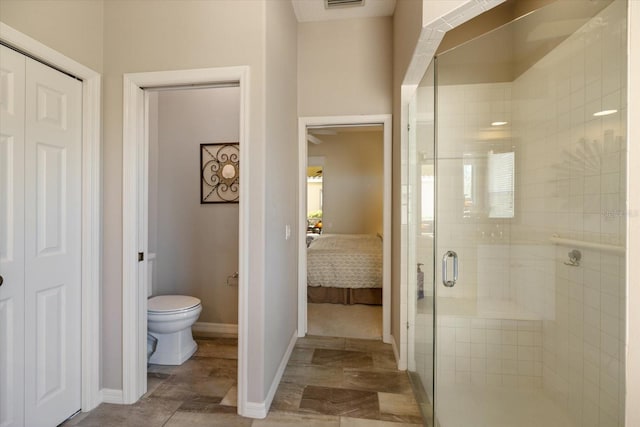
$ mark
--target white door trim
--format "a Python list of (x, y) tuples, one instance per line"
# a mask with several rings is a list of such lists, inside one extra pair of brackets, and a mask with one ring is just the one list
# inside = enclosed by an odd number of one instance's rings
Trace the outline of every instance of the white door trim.
[(81, 407), (82, 411), (88, 411), (96, 407), (102, 400), (100, 389), (100, 339), (101, 335), (100, 322), (101, 244), (101, 222), (100, 218), (101, 206), (101, 75), (97, 72), (46, 46), (40, 42), (0, 22), (0, 40), (5, 43), (49, 65), (82, 79), (82, 231), (81, 287), (82, 291), (82, 306), (81, 349), (82, 358)]
[(392, 117), (389, 113), (382, 115), (325, 116), (313, 117), (299, 117), (299, 196), (299, 221), (298, 284), (298, 337), (305, 336), (307, 329), (307, 280), (306, 245), (306, 183), (307, 161), (307, 128), (311, 126), (377, 124), (383, 125), (384, 152), (383, 169), (384, 180), (383, 197), (383, 340), (386, 344), (391, 342), (390, 322), (391, 318), (391, 209), (392, 163)]
[[(138, 238), (140, 230), (146, 228), (145, 208), (139, 205), (139, 195), (145, 194), (145, 184), (141, 172), (146, 166), (146, 126), (144, 118), (144, 96), (140, 96), (141, 89), (145, 88), (199, 84), (211, 84), (227, 82), (238, 82), (240, 89), (240, 130), (241, 162), (245, 165), (250, 165), (251, 142), (249, 135), (249, 88), (250, 68), (246, 66), (202, 69), (150, 72), (124, 74), (123, 89), (123, 243), (123, 349), (123, 404), (135, 403), (144, 393), (146, 385), (146, 328), (147, 296), (146, 289), (139, 281), (137, 272), (139, 245)], [(238, 349), (238, 411), (242, 414), (247, 404), (248, 360), (246, 352), (248, 335), (248, 287), (247, 283), (248, 271), (250, 194), (250, 167), (243, 167), (240, 184), (239, 221), (239, 282)]]

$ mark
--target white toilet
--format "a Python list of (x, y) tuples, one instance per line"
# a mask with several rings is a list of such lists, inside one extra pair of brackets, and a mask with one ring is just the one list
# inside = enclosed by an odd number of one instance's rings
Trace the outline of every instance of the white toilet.
[(191, 328), (198, 318), (202, 310), (200, 299), (191, 296), (171, 295), (165, 295), (148, 298), (148, 332), (158, 340), (156, 349), (149, 359), (149, 363), (163, 365), (180, 365), (192, 356), (197, 349), (197, 343), (193, 340)]

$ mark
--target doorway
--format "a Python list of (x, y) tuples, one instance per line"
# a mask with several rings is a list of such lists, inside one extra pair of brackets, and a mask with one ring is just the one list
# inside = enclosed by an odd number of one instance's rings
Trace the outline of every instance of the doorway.
[[(382, 293), (383, 271), (382, 267), (383, 203), (384, 176), (383, 171), (383, 125), (353, 126), (308, 127), (307, 222), (307, 331), (309, 335), (382, 340)], [(321, 158), (323, 165), (318, 167), (316, 158)]]
[[(222, 68), (131, 74), (125, 75), (124, 159), (123, 240), (123, 403), (135, 403), (146, 391), (147, 337), (147, 302), (149, 222), (148, 190), (147, 183), (149, 159), (148, 99), (145, 95), (145, 89), (169, 87), (233, 85), (239, 87), (239, 128), (240, 164), (249, 164), (250, 146), (248, 136), (248, 67), (228, 67)], [(247, 335), (246, 284), (248, 269), (248, 221), (250, 197), (248, 179), (241, 179), (239, 187), (238, 220), (238, 400), (238, 412), (243, 413), (246, 401), (247, 367), (246, 350)]]
[(196, 335), (204, 336), (215, 333), (237, 334), (238, 302), (236, 274), (238, 270), (238, 210), (236, 180), (222, 181), (218, 173), (220, 166), (237, 163), (239, 106), (239, 89), (237, 85), (228, 84), (215, 86), (145, 89), (149, 107), (148, 116), (149, 154), (148, 159), (148, 297), (163, 295), (185, 295), (201, 299), (202, 311), (192, 329)]
[[(304, 336), (308, 331), (308, 312), (307, 308), (308, 292), (307, 235), (309, 221), (307, 209), (307, 183), (308, 167), (310, 151), (307, 145), (310, 136), (312, 140), (321, 140), (322, 131), (318, 132), (321, 128), (325, 128), (325, 133), (329, 132), (334, 133), (336, 128), (380, 127), (382, 131), (383, 148), (382, 165), (382, 212), (381, 231), (377, 237), (380, 241), (382, 248), (382, 338), (385, 343), (391, 343), (390, 330), (390, 306), (391, 286), (390, 281), (391, 219), (391, 115), (374, 115), (372, 116), (347, 116), (305, 117), (299, 119), (299, 231), (300, 235), (298, 261), (299, 269), (298, 284), (299, 288), (298, 315), (298, 326), (299, 336)], [(323, 233), (334, 224), (325, 223), (323, 218), (322, 225)], [(316, 135), (308, 134), (311, 128), (316, 129)], [(323, 201), (326, 200), (323, 184)]]

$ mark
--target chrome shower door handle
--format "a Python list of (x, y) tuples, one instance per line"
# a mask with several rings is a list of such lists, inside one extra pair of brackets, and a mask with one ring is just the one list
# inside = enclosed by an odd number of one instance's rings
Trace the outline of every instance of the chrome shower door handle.
[[(456, 284), (458, 277), (458, 257), (456, 252), (451, 250), (446, 252), (443, 256), (442, 261), (442, 282), (445, 287), (452, 287)], [(453, 257), (453, 280), (448, 280), (448, 259)]]

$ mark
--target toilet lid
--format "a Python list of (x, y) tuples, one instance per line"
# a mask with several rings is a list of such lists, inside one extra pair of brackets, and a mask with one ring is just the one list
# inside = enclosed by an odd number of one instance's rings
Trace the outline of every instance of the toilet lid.
[(196, 306), (201, 303), (200, 299), (191, 296), (173, 295), (165, 295), (161, 296), (157, 296), (153, 297), (148, 300), (148, 312), (167, 312), (187, 310)]

